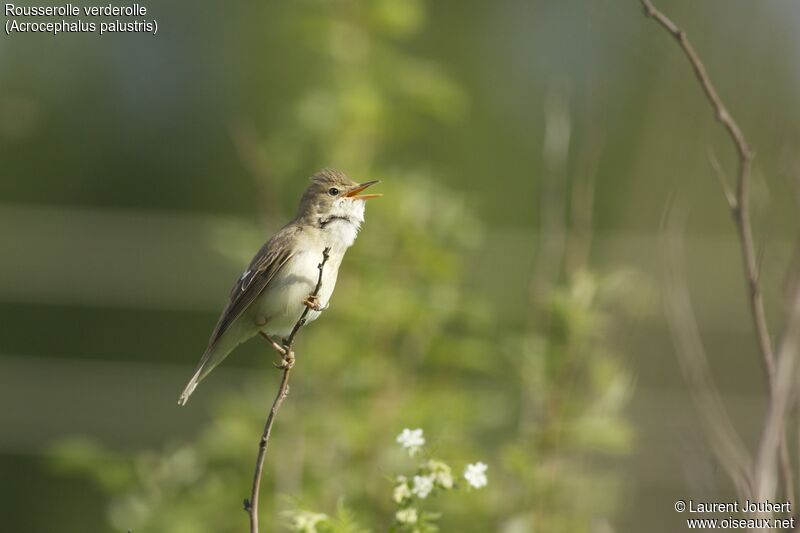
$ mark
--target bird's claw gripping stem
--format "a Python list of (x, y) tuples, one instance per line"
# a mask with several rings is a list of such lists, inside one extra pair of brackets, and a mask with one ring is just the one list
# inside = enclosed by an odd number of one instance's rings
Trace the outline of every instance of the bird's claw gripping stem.
[(293, 368), (295, 361), (295, 356), (293, 351), (287, 350), (285, 354), (283, 354), (281, 362), (274, 365), (277, 369), (286, 370)]
[(324, 310), (319, 300), (318, 296), (314, 295), (309, 295), (303, 302), (307, 307), (315, 311), (321, 312), (320, 311)]

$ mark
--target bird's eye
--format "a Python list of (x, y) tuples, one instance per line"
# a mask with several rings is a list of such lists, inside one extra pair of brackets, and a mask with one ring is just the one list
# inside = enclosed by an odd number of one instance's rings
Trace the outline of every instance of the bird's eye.
[(329, 189), (328, 193), (332, 196), (337, 196), (339, 193), (340, 192), (338, 188), (333, 187)]

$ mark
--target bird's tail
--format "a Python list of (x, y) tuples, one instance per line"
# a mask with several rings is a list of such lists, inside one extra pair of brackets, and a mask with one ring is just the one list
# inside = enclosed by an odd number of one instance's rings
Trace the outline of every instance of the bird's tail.
[(183, 406), (187, 403), (189, 398), (199, 383), (203, 376), (203, 368), (201, 367), (196, 370), (196, 371), (190, 380), (181, 394), (178, 401), (178, 405)]
[(233, 335), (225, 335), (209, 346), (198, 364), (193, 375), (180, 396), (177, 404), (181, 406), (185, 405), (199, 383), (219, 364), (224, 360), (227, 356), (241, 341)]

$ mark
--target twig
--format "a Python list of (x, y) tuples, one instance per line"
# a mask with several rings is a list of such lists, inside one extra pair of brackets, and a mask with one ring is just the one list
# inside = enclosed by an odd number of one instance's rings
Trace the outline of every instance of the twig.
[(701, 86), (715, 113), (717, 119), (724, 127), (731, 137), (739, 159), (738, 163), (736, 196), (731, 208), (738, 228), (750, 296), (750, 303), (762, 356), (762, 361), (770, 389), (774, 378), (774, 355), (770, 336), (768, 331), (759, 282), (758, 269), (755, 255), (749, 211), (749, 194), (750, 168), (753, 157), (753, 152), (738, 125), (723, 103), (709, 77), (705, 67), (688, 39), (686, 32), (682, 30), (668, 17), (656, 9), (650, 0), (640, 0), (646, 15), (654, 19), (676, 39), (687, 57)]
[[(735, 199), (727, 195), (738, 232), (749, 298), (749, 305), (760, 350), (761, 360), (772, 410), (775, 403), (775, 357), (766, 317), (759, 280), (759, 270), (754, 245), (749, 208), (750, 169), (754, 154), (741, 129), (722, 101), (713, 84), (703, 63), (689, 41), (685, 31), (681, 29), (668, 17), (657, 9), (650, 0), (639, 0), (647, 17), (652, 18), (676, 39), (687, 58), (718, 120), (729, 134), (737, 154), (738, 164)], [(785, 430), (783, 427), (779, 447), (781, 477), (785, 497), (791, 501), (794, 497), (793, 475), (786, 442)], [(763, 432), (759, 455), (765, 444), (763, 439), (768, 436)], [(762, 484), (755, 480), (756, 487)]]
[[(311, 309), (307, 304), (300, 317), (292, 329), (290, 334), (284, 341), (283, 346), (279, 345), (270, 338), (264, 335), (283, 358), (283, 362), (280, 367), (283, 371), (280, 384), (265, 424), (264, 430), (260, 439), (250, 498), (244, 500), (244, 507), (249, 516), (251, 533), (258, 533), (258, 505), (262, 473), (268, 445), (275, 416), (289, 391), (288, 383), (290, 372), (294, 364), (294, 356), (292, 348), (297, 333), (307, 320), (307, 316)], [(318, 265), (319, 274), (316, 285), (310, 296), (315, 298), (321, 289), (324, 267), (329, 258), (330, 248), (325, 248), (322, 253), (323, 259)]]
[(777, 364), (776, 388), (764, 428), (755, 468), (756, 474), (755, 479), (759, 483), (755, 488), (758, 501), (765, 501), (770, 498), (774, 492), (775, 480), (774, 471), (781, 441), (786, 431), (786, 419), (797, 390), (795, 385), (800, 377), (798, 361), (798, 348), (800, 348), (800, 291), (795, 290), (787, 321), (787, 329), (784, 334), (778, 355)]

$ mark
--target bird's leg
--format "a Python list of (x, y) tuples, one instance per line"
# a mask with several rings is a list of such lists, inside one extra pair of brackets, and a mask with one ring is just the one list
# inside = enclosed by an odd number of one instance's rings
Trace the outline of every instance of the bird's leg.
[(321, 312), (320, 311), (324, 310), (320, 303), (318, 296), (311, 294), (303, 301), (304, 305), (315, 311)]
[(285, 358), (287, 355), (287, 349), (283, 346), (274, 340), (268, 335), (262, 331), (259, 331), (259, 334), (271, 344), (271, 345), (282, 358)]
[(282, 345), (277, 342), (268, 335), (262, 331), (258, 333), (271, 344), (271, 345), (281, 357), (281, 363), (275, 364), (276, 368), (283, 369), (293, 368), (295, 361), (295, 356), (293, 351), (286, 346), (286, 340), (283, 340), (284, 344)]

